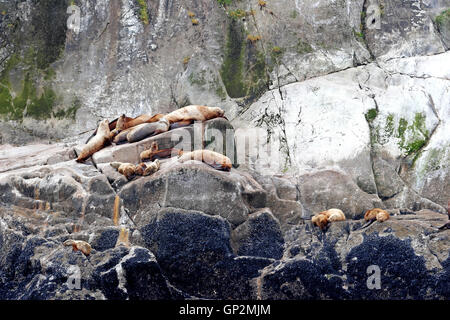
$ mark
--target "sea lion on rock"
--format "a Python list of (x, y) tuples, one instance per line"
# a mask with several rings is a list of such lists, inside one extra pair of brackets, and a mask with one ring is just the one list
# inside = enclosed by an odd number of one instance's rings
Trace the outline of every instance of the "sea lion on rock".
[(135, 142), (140, 141), (150, 136), (160, 133), (168, 131), (169, 125), (164, 119), (159, 120), (161, 121), (150, 123), (141, 124), (135, 127), (133, 127), (131, 131), (127, 134), (127, 138), (128, 142), (132, 143)]
[(163, 159), (172, 157), (174, 155), (179, 155), (181, 150), (173, 148), (164, 149), (160, 150), (156, 141), (155, 141), (153, 142), (152, 143), (151, 148), (148, 150), (143, 151), (140, 155), (141, 162), (142, 161), (153, 161), (157, 159)]
[(145, 166), (147, 166), (146, 167), (143, 173), (143, 176), (148, 176), (156, 172), (160, 169), (160, 162), (157, 158), (154, 162), (147, 164), (140, 164)]
[(129, 180), (136, 176), (147, 176), (159, 170), (160, 166), (159, 159), (154, 162), (149, 164), (143, 163), (136, 165), (129, 163), (113, 162), (109, 164)]
[(224, 116), (224, 112), (221, 108), (217, 107), (211, 107), (195, 105), (190, 105), (192, 106), (187, 106), (176, 110), (164, 116), (163, 118), (168, 120), (170, 124), (187, 121), (205, 121), (216, 118)]
[(152, 116), (147, 114), (145, 114), (137, 117), (133, 119), (126, 118), (123, 114), (119, 119), (117, 123), (116, 128), (119, 132), (136, 126), (141, 124), (158, 122), (164, 115), (165, 114), (156, 114)]
[(96, 152), (100, 150), (110, 143), (110, 131), (108, 123), (108, 120), (104, 120), (100, 122), (96, 135), (84, 146), (81, 152), (76, 161), (79, 162), (83, 162), (86, 160)]
[(320, 227), (321, 230), (324, 230), (326, 226), (327, 226), (329, 222), (341, 221), (345, 221), (346, 219), (344, 213), (339, 209), (331, 209), (324, 211), (314, 216), (313, 216), (311, 220), (313, 224), (315, 224)]
[(366, 211), (364, 218), (367, 221), (372, 221), (376, 220), (379, 222), (383, 222), (389, 219), (390, 216), (388, 212), (382, 209), (378, 208), (374, 208), (374, 209)]
[(65, 246), (72, 246), (74, 252), (79, 251), (81, 251), (84, 255), (88, 256), (91, 252), (91, 247), (88, 242), (83, 241), (71, 240), (67, 240), (62, 244)]
[(196, 160), (201, 161), (207, 164), (215, 169), (225, 171), (230, 171), (232, 166), (231, 160), (226, 156), (216, 152), (209, 150), (196, 150), (196, 151), (184, 153), (181, 150), (179, 153), (179, 157), (178, 161), (182, 163), (191, 160)]
[(143, 168), (130, 163), (113, 162), (109, 164), (114, 168), (121, 174), (125, 176), (128, 180), (130, 180), (136, 175), (140, 173), (143, 174)]
[(122, 144), (128, 142), (127, 137), (128, 133), (132, 130), (133, 130), (133, 128), (129, 128), (129, 129), (124, 130), (119, 133), (114, 137), (113, 142), (116, 144)]

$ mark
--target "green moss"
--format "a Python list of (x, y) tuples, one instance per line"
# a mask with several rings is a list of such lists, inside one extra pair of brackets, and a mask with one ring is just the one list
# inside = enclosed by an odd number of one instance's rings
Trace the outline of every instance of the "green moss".
[(188, 79), (191, 84), (201, 86), (205, 85), (207, 83), (205, 79), (205, 72), (204, 70), (198, 73), (199, 74), (191, 73), (188, 78)]
[(290, 16), (292, 19), (296, 19), (298, 15), (298, 14), (297, 10), (293, 10), (290, 15)]
[(228, 94), (232, 98), (237, 98), (245, 96), (246, 90), (243, 79), (245, 44), (245, 40), (243, 28), (240, 24), (233, 20), (228, 27), (228, 31), (226, 47), (225, 58), (220, 73)]
[(139, 17), (143, 24), (148, 25), (149, 23), (148, 9), (146, 0), (136, 0), (137, 3), (139, 7)]
[(71, 107), (66, 110), (62, 109), (60, 109), (55, 112), (53, 112), (53, 116), (56, 118), (61, 119), (65, 118), (75, 120), (78, 109), (81, 108), (81, 101), (76, 97), (75, 97), (72, 102), (72, 103)]
[(429, 134), (429, 132), (426, 128), (426, 121), (425, 123), (426, 118), (424, 114), (422, 113), (416, 113), (415, 116), (413, 123), (410, 127), (410, 128), (413, 132), (417, 131), (421, 133), (425, 138), (428, 138)]
[(301, 39), (300, 38), (296, 45), (296, 49), (297, 53), (302, 54), (310, 53), (313, 52), (313, 49), (310, 44), (306, 42)]
[(50, 88), (44, 88), (43, 94), (39, 97), (34, 96), (31, 101), (27, 109), (26, 115), (31, 117), (35, 119), (42, 120), (48, 118), (52, 116), (52, 110), (56, 100), (56, 95), (54, 91)]
[(450, 9), (447, 9), (443, 11), (437, 17), (436, 15), (435, 21), (438, 26), (439, 27), (443, 25), (447, 22), (450, 22)]
[[(411, 125), (408, 125), (408, 121), (403, 118), (402, 117), (399, 121), (397, 134), (397, 138), (399, 138), (399, 147), (404, 151), (406, 155), (408, 155), (419, 152), (427, 142), (429, 138), (430, 133), (426, 128), (426, 116), (422, 113), (416, 113), (413, 121)], [(406, 141), (407, 136), (409, 141)]]
[(378, 113), (377, 109), (374, 108), (369, 110), (368, 111), (365, 116), (367, 121), (371, 122), (372, 121), (377, 117)]
[(224, 5), (223, 6), (232, 4), (232, 0), (217, 0), (217, 1), (220, 5)]
[(229, 16), (233, 19), (235, 20), (240, 19), (246, 16), (247, 15), (246, 11), (242, 10), (243, 9), (239, 9), (235, 10), (232, 10), (228, 11)]
[(394, 116), (393, 114), (389, 114), (386, 119), (386, 123), (385, 130), (388, 136), (391, 137), (394, 133), (394, 126), (395, 128), (394, 120)]

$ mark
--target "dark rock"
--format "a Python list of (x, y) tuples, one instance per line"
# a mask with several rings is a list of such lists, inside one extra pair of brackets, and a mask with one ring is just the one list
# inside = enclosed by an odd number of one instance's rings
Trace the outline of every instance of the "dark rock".
[(252, 256), (279, 259), (283, 256), (284, 241), (279, 222), (274, 217), (270, 211), (270, 209), (263, 209), (250, 215), (249, 219), (244, 223), (237, 227), (232, 233), (232, 245), (236, 254), (242, 256)]

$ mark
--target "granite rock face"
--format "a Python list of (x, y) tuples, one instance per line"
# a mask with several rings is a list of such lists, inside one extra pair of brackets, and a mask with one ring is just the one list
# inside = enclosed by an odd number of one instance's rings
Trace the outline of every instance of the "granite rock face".
[[(272, 0), (261, 6), (255, 0), (236, 1), (224, 6), (217, 1), (171, 0), (145, 1), (123, 0), (77, 0), (79, 22), (69, 0), (23, 1), (0, 1), (0, 299), (183, 299), (200, 298), (260, 299), (376, 299), (399, 298), (449, 299), (449, 230), (437, 232), (437, 228), (447, 222), (449, 191), (450, 46), (449, 1), (351, 0), (346, 1)], [(169, 112), (190, 104), (222, 107), (227, 117), (161, 134), (136, 143), (104, 148), (83, 165), (73, 160), (101, 119)], [(180, 147), (197, 149), (196, 141), (186, 139), (198, 130), (204, 148), (233, 154), (231, 172), (219, 172), (196, 160), (181, 165), (174, 159), (162, 161), (160, 172), (129, 181), (108, 165), (112, 161), (139, 163), (139, 154), (157, 140), (161, 148)], [(335, 206), (343, 210), (348, 221), (333, 224), (323, 233), (309, 223), (311, 215)], [(273, 154), (242, 154), (239, 143), (249, 128), (265, 133), (249, 150), (275, 145)], [(373, 207), (388, 209), (393, 216), (387, 222), (363, 227), (362, 214)], [(368, 266), (377, 265), (381, 273), (381, 289), (367, 290)], [(68, 239), (88, 242), (93, 249), (89, 257), (62, 245)], [(75, 28), (67, 28), (67, 18), (75, 22)]]
[[(336, 202), (324, 202), (326, 198), (307, 196), (309, 185), (317, 185), (319, 194), (331, 186), (320, 184), (320, 177), (342, 179), (346, 176), (329, 170), (301, 178), (298, 182), (288, 177), (264, 177), (235, 169), (230, 172), (219, 172), (200, 162), (179, 163), (175, 158), (163, 161), (160, 171), (148, 177), (139, 177), (120, 186), (91, 164), (78, 164), (73, 160), (8, 170), (0, 174), (0, 299), (126, 299), (137, 300), (162, 299), (448, 299), (449, 255), (449, 230), (437, 230), (448, 221), (447, 216), (430, 210), (413, 211), (401, 208), (390, 209), (391, 219), (383, 223), (375, 222), (368, 226), (360, 217), (362, 211), (377, 205), (376, 195), (368, 196), (366, 201), (355, 202), (352, 197), (364, 197), (348, 176), (346, 183), (352, 187), (347, 195), (343, 189), (330, 190), (330, 200), (335, 193)], [(311, 224), (307, 215), (332, 205), (341, 206), (347, 217), (346, 221), (331, 223), (324, 232)], [(93, 248), (88, 256), (63, 244), (68, 239), (87, 242)], [(379, 267), (381, 288), (372, 290), (367, 287), (370, 266)], [(297, 219), (292, 219), (292, 206), (279, 206), (283, 204), (298, 205)], [(323, 199), (312, 203), (312, 198)]]

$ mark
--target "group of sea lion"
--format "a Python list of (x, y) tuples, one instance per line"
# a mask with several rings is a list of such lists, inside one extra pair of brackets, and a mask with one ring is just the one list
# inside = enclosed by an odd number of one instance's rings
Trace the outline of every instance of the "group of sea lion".
[[(211, 107), (195, 105), (191, 105), (176, 110), (168, 114), (142, 115), (135, 118), (130, 118), (122, 115), (117, 119), (110, 122), (106, 120), (101, 121), (97, 129), (94, 133), (88, 140), (78, 157), (76, 162), (84, 162), (96, 152), (113, 143), (117, 144), (137, 142), (146, 138), (152, 136), (174, 129), (190, 125), (195, 121), (200, 121), (202, 122), (216, 118), (224, 117), (224, 111), (218, 107)], [(141, 161), (152, 161), (170, 157), (175, 154), (178, 156), (180, 162), (185, 162), (189, 160), (199, 160), (218, 170), (231, 171), (231, 162), (229, 158), (221, 154), (207, 150), (198, 150), (191, 152), (183, 153), (183, 150), (169, 149), (159, 150), (157, 144), (153, 143), (151, 149), (141, 153)], [(159, 162), (154, 162), (150, 165), (143, 163), (136, 165), (129, 163), (111, 163), (112, 166), (129, 179), (137, 175), (148, 175), (159, 170)]]
[[(317, 226), (322, 230), (324, 230), (330, 222), (341, 221), (347, 220), (344, 214), (340, 209), (330, 209), (319, 213), (312, 217), (311, 222)], [(383, 222), (387, 220), (391, 217), (388, 212), (382, 209), (375, 208), (370, 210), (366, 211), (364, 218), (368, 223), (365, 227), (369, 226), (373, 221)]]

